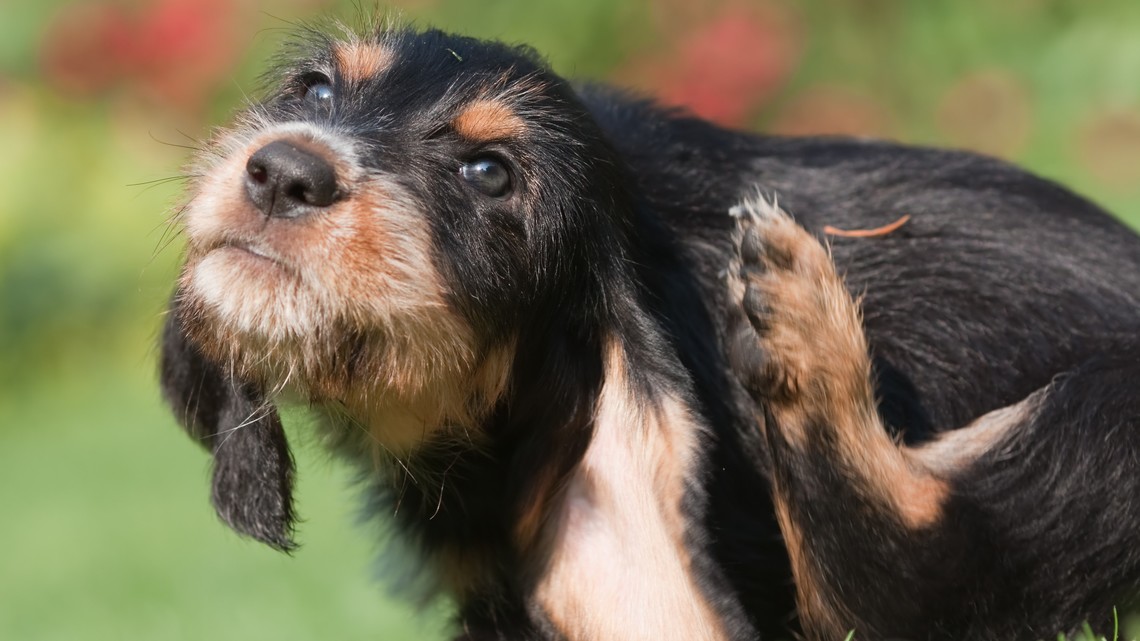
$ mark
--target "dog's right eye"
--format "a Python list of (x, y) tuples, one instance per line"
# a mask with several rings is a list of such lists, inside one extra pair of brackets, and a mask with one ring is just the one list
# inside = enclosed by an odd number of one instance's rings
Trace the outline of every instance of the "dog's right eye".
[(305, 75), (300, 80), (299, 96), (306, 102), (315, 105), (326, 105), (332, 100), (335, 94), (331, 81), (326, 75), (318, 72), (314, 72)]
[(488, 196), (498, 198), (505, 196), (510, 191), (511, 183), (510, 174), (504, 163), (492, 156), (482, 156), (460, 166), (459, 174), (469, 184), (479, 191)]

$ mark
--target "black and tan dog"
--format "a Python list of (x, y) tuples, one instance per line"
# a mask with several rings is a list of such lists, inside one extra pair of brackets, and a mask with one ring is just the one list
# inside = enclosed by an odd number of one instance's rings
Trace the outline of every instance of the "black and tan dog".
[[(292, 461), (274, 404), (290, 398), (313, 407), (332, 446), (367, 473), (378, 512), (390, 514), (425, 562), (422, 572), (457, 600), (462, 639), (773, 639), (801, 631), (813, 639), (840, 639), (852, 628), (861, 639), (1035, 639), (1105, 618), (1135, 595), (1140, 572), (1140, 240), (1087, 200), (1000, 162), (968, 154), (847, 140), (771, 138), (729, 131), (603, 87), (572, 86), (549, 71), (531, 51), (433, 32), (391, 29), (339, 39), (314, 34), (296, 46), (274, 77), (274, 90), (213, 140), (200, 159), (181, 221), (190, 245), (163, 339), (162, 386), (179, 419), (215, 456), (213, 502), (234, 529), (281, 549), (292, 548)], [(904, 216), (906, 225), (865, 238), (835, 237), (830, 257), (818, 240), (825, 227), (874, 229)]]

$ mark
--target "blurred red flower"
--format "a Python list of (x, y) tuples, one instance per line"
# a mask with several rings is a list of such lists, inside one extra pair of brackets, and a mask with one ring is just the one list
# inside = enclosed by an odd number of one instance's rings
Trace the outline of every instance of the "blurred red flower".
[(740, 125), (787, 82), (799, 61), (803, 39), (794, 16), (777, 4), (728, 4), (682, 37), (678, 46), (665, 55), (658, 55), (635, 61), (619, 73), (621, 80), (650, 91), (667, 103), (685, 106), (700, 116), (731, 125)]
[(105, 0), (65, 5), (46, 28), (41, 40), (40, 61), (46, 79), (60, 90), (73, 95), (89, 96), (120, 87), (163, 106), (192, 111), (197, 109), (234, 65), (242, 47), (237, 35), (244, 6), (241, 0), (157, 0), (129, 9), (121, 3)]
[(132, 33), (131, 20), (122, 6), (108, 2), (76, 3), (61, 9), (47, 27), (40, 43), (40, 64), (47, 80), (66, 93), (85, 95), (103, 91), (116, 82), (123, 74), (123, 66), (130, 56)]

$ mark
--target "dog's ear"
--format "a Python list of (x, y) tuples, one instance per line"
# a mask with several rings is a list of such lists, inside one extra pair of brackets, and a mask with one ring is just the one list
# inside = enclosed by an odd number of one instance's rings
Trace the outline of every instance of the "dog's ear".
[(294, 523), (292, 496), (294, 463), (278, 413), (255, 386), (228, 376), (223, 369), (203, 356), (184, 331), (176, 294), (163, 330), (160, 372), (162, 391), (183, 427), (214, 454), (212, 502), (220, 518), (236, 531), (283, 551), (295, 548), (292, 538)]

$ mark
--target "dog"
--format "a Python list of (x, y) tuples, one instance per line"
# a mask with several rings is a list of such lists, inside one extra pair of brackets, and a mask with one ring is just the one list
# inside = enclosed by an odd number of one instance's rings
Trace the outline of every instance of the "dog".
[(841, 639), (1031, 640), (1106, 621), (1137, 596), (1140, 573), (1140, 352), (1140, 239), (1102, 210), (1064, 188), (994, 159), (966, 153), (841, 138), (781, 138), (728, 130), (606, 85), (569, 83), (552, 72), (533, 50), (433, 31), (387, 26), (362, 34), (307, 33), (288, 49), (265, 99), (246, 108), (198, 157), (179, 223), (189, 243), (161, 340), (161, 387), (179, 422), (214, 454), (212, 504), (232, 529), (284, 551), (294, 548), (293, 463), (276, 407), (282, 401), (309, 405), (330, 448), (363, 471), (373, 512), (388, 515), (422, 562), (421, 577), (456, 601), (458, 639)]

